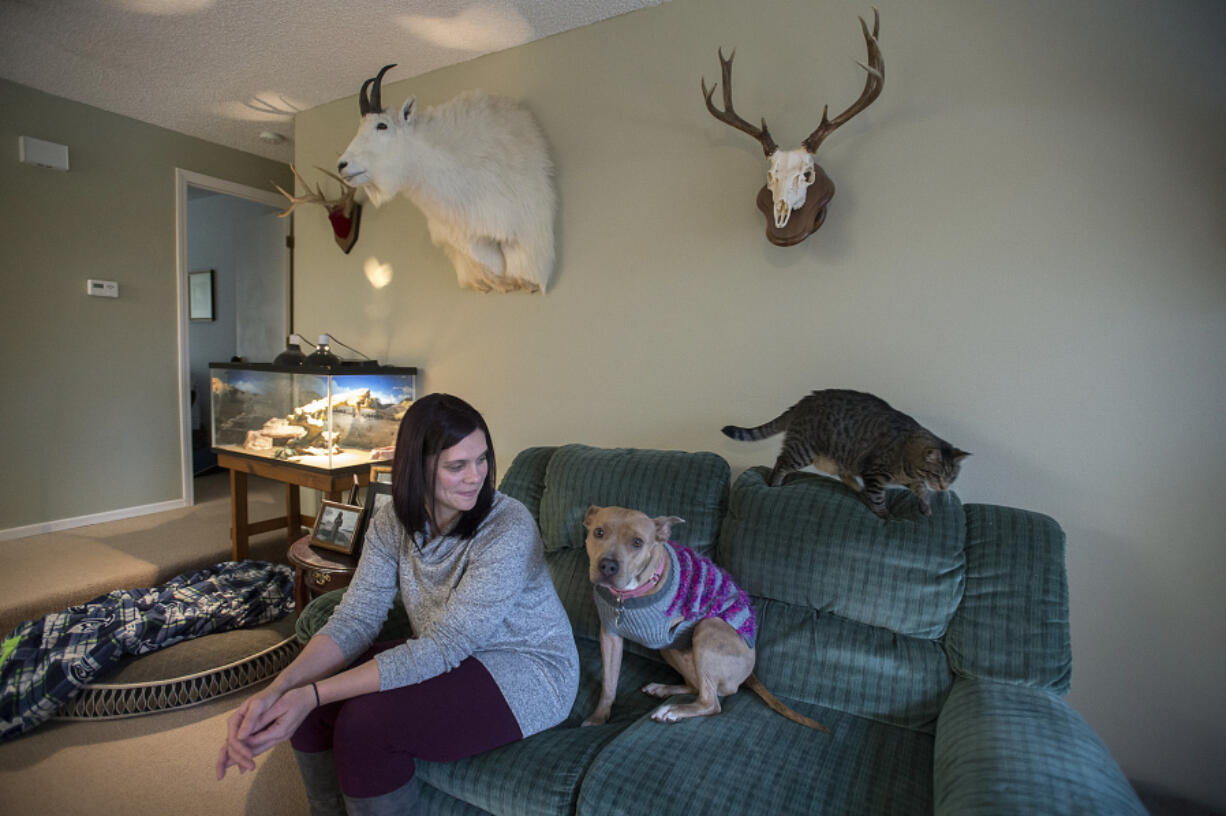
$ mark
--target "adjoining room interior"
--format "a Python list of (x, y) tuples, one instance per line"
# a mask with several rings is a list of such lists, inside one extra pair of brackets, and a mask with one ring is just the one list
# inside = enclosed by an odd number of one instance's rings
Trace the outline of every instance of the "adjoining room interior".
[(187, 188), (186, 227), (188, 277), (205, 276), (211, 290), (211, 308), (206, 318), (189, 314), (188, 331), (192, 472), (196, 477), (216, 469), (216, 457), (210, 450), (209, 362), (235, 359), (270, 360), (284, 347), (284, 337), (289, 334), (289, 299), (292, 286), (288, 274), (288, 222), (276, 217), (280, 209), (269, 204), (190, 184)]
[[(851, 103), (865, 84), (863, 18), (873, 7), (848, 0), (602, 0), (557, 21), (537, 3), (362, 2), (347, 16), (306, 10), (263, 41), (253, 16), (282, 19), (278, 3), (108, 2), (0, 6), (0, 184), (4, 186), (0, 313), (20, 360), (6, 367), (0, 543), (12, 566), (0, 579), (4, 629), (114, 589), (150, 586), (231, 556), (229, 472), (213, 469), (199, 361), (270, 361), (293, 331), (311, 342), (328, 332), (381, 364), (418, 367), (417, 392), (462, 394), (489, 418), (501, 471), (526, 449), (555, 445), (715, 452), (738, 474), (772, 462), (780, 441), (734, 442), (720, 428), (765, 422), (815, 388), (872, 391), (971, 453), (951, 490), (963, 501), (1022, 508), (1052, 517), (1065, 532), (1073, 679), (1067, 701), (1099, 736), (1152, 813), (1225, 814), (1226, 551), (1209, 491), (1226, 475), (1216, 407), (1226, 400), (1219, 355), (1226, 344), (1226, 75), (1219, 69), (1226, 7), (1214, 1), (985, 3), (969, 0), (877, 2), (886, 75), (882, 96), (831, 135), (816, 156), (836, 189), (821, 228), (791, 247), (770, 243), (756, 200), (768, 167), (758, 141), (711, 116), (703, 98), (736, 48), (736, 111), (754, 127), (764, 117), (781, 149), (796, 148), (822, 117)], [(557, 197), (552, 278), (543, 294), (468, 291), (420, 209), (405, 197), (363, 206), (357, 241), (346, 251), (326, 208), (309, 203), (293, 212), (292, 284), (245, 294), (217, 275), (217, 321), (188, 319), (187, 273), (223, 269), (240, 237), (187, 237), (190, 258), (176, 239), (178, 172), (268, 194), (257, 217), (285, 231), (280, 189), (304, 192), (289, 166), (332, 196), (338, 159), (356, 132), (362, 82), (390, 63), (382, 101), (393, 114), (412, 96), (422, 110), (478, 88), (524, 102), (546, 136)], [(67, 813), (128, 802), (159, 812), (299, 813), (306, 807), (291, 754), (281, 745), (251, 774), (215, 784), (212, 767), (225, 718), (244, 697), (235, 693), (196, 707), (112, 722), (51, 722), (0, 747), (0, 782), (11, 805)], [(252, 475), (249, 487), (252, 520), (285, 513), (286, 486)], [(240, 336), (226, 305), (270, 304), (277, 317), (246, 319), (261, 336), (244, 347), (213, 344)], [(67, 172), (20, 160), (25, 138), (67, 148)], [(253, 535), (249, 558), (287, 564), (285, 529)], [(153, 67), (133, 78), (121, 57), (129, 46)], [(118, 283), (118, 298), (86, 295), (93, 280)], [(214, 207), (224, 199), (196, 186), (192, 206)], [(141, 758), (142, 792), (131, 792), (131, 755)], [(304, 488), (303, 513), (314, 514), (320, 493)]]

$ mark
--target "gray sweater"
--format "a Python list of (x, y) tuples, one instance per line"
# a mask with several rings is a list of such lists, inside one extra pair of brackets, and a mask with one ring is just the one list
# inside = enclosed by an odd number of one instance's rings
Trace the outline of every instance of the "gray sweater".
[(471, 540), (439, 536), (428, 542), (409, 538), (389, 502), (375, 515), (368, 530), (357, 569), (345, 595), (320, 633), (331, 638), (351, 661), (372, 645), (398, 590), (413, 629), (413, 638), (376, 656), (382, 690), (414, 684), (449, 671), (473, 655), (488, 669), (514, 714), (525, 737), (565, 720), (573, 704), (578, 688), (578, 656), (571, 626), (550, 578), (537, 525), (528, 510), (516, 499), (497, 492), (490, 513)]

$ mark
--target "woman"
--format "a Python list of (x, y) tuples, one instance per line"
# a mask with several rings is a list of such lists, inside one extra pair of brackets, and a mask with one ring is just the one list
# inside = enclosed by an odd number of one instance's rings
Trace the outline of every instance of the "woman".
[[(373, 516), (353, 580), (331, 618), (268, 688), (247, 700), (228, 721), (228, 735), (216, 765), (219, 780), (231, 764), (243, 771), (255, 769), (254, 757), (291, 738), (314, 814), (409, 812), (416, 794), (413, 759), (450, 761), (480, 753), (550, 727), (567, 717), (578, 688), (578, 658), (570, 625), (550, 579), (536, 522), (521, 503), (496, 491), (494, 454), (487, 424), (476, 410), (456, 397), (434, 393), (415, 402), (406, 414), (399, 429), (393, 468), (393, 501)], [(414, 638), (371, 646), (397, 593), (409, 614)]]

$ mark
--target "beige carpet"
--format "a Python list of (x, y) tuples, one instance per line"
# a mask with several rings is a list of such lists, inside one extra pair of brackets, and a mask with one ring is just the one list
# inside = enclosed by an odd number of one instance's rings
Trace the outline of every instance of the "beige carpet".
[(50, 722), (11, 742), (0, 745), (0, 813), (42, 816), (83, 816), (127, 812), (164, 816), (225, 816), (236, 813), (251, 816), (300, 816), (309, 810), (290, 747), (283, 744), (257, 759), (256, 771), (240, 775), (232, 768), (224, 780), (215, 781), (215, 761), (226, 730), (226, 719), (243, 698), (243, 692), (192, 708), (121, 720), (89, 722)]
[[(225, 720), (255, 687), (190, 708), (110, 721), (51, 721), (0, 747), (0, 813), (45, 816), (91, 816), (116, 810), (172, 816), (244, 814), (263, 816), (287, 816), (307, 813), (306, 800), (291, 752), (284, 744), (259, 759), (256, 772), (240, 775), (232, 768), (225, 781), (215, 781), (215, 760), (225, 733)], [(228, 477), (224, 472), (197, 480), (195, 507), (0, 543), (9, 569), (0, 577), (0, 628), (6, 633), (22, 621), (89, 600), (112, 589), (153, 586), (184, 571), (230, 559)], [(250, 488), (250, 519), (257, 520), (284, 513), (284, 486), (252, 477)], [(286, 536), (279, 530), (252, 539), (250, 557), (285, 563)], [(224, 636), (217, 634), (173, 647), (166, 651), (216, 651)]]
[[(185, 571), (231, 559), (228, 471), (222, 471), (195, 480), (196, 504), (192, 507), (1, 542), (5, 569), (0, 575), (0, 632), (7, 633), (23, 621), (81, 603), (115, 589), (130, 589), (157, 585)], [(285, 485), (255, 477), (249, 477), (249, 518), (254, 521), (284, 515)], [(252, 538), (249, 557), (285, 563), (285, 533), (273, 532)]]

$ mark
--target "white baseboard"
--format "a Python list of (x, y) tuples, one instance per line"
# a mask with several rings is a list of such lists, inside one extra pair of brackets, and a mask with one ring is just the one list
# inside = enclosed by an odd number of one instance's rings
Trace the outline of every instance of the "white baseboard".
[(120, 509), (93, 514), (0, 530), (0, 541), (9, 540), (135, 517), (182, 508), (188, 506), (186, 501), (182, 498), (158, 503)]

